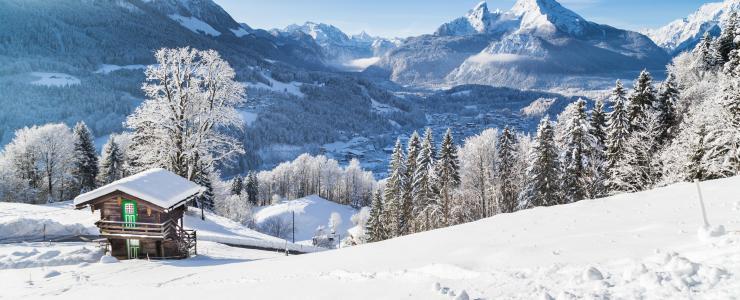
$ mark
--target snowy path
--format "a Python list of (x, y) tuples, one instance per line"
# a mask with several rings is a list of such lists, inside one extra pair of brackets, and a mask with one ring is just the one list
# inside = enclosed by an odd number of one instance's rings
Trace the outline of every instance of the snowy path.
[(134, 286), (141, 295), (167, 298), (176, 295), (184, 299), (233, 298), (276, 299), (453, 299), (449, 294), (463, 291), (473, 299), (575, 299), (733, 299), (740, 294), (740, 233), (740, 177), (703, 183), (709, 218), (712, 224), (723, 224), (729, 233), (713, 239), (700, 239), (697, 235), (701, 220), (694, 184), (681, 184), (642, 193), (618, 196), (551, 208), (540, 208), (374, 244), (304, 255), (248, 261), (230, 259), (160, 262), (130, 261), (107, 265), (99, 264), (57, 267), (58, 276), (43, 278), (48, 270), (37, 268), (0, 271), (0, 280), (5, 288), (0, 296), (9, 299), (30, 299), (53, 295), (61, 299), (82, 299), (105, 293), (115, 299), (129, 298), (125, 292)]

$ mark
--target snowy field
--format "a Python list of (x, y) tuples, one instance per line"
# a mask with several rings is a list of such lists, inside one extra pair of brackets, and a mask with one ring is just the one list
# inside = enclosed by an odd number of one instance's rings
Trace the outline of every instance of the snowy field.
[(41, 86), (56, 87), (63, 87), (75, 85), (79, 85), (81, 83), (80, 79), (74, 76), (68, 74), (62, 73), (38, 72), (33, 72), (29, 74), (35, 79), (30, 83), (32, 84)]
[(697, 233), (702, 224), (695, 185), (686, 183), (635, 194), (628, 194), (556, 207), (534, 209), (495, 217), (468, 224), (417, 234), (373, 244), (289, 257), (260, 252), (240, 253), (244, 249), (215, 247), (201, 257), (180, 261), (128, 261), (110, 264), (86, 263), (79, 265), (0, 270), (3, 292), (0, 296), (9, 299), (57, 298), (62, 299), (89, 299), (105, 293), (109, 299), (129, 299), (132, 286), (138, 294), (152, 298), (213, 299), (249, 298), (254, 299), (620, 299), (736, 299), (740, 293), (740, 233), (740, 177), (702, 183), (708, 216), (712, 225), (725, 225), (726, 233), (713, 237)]
[(292, 217), (291, 213), (295, 211), (296, 235), (296, 243), (310, 245), (318, 227), (321, 226), (327, 228), (331, 214), (337, 212), (341, 218), (341, 223), (338, 224), (337, 231), (343, 238), (347, 236), (347, 232), (352, 226), (351, 218), (357, 211), (349, 206), (339, 204), (314, 195), (302, 198), (283, 202), (274, 205), (258, 208), (255, 213), (255, 222), (259, 225), (271, 218), (277, 217), (286, 220), (290, 224)]

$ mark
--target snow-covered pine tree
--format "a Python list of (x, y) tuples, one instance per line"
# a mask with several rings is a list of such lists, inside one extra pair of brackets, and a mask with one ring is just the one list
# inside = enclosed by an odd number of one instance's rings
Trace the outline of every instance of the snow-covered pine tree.
[(435, 165), (436, 173), (436, 190), (438, 193), (437, 198), (439, 201), (439, 205), (441, 212), (441, 219), (438, 224), (443, 227), (449, 226), (454, 224), (452, 213), (453, 199), (453, 192), (460, 186), (460, 165), (457, 148), (454, 143), (451, 129), (447, 129), (442, 141), (439, 153), (439, 157)]
[(389, 238), (388, 233), (386, 229), (386, 224), (384, 224), (382, 220), (384, 213), (383, 200), (379, 191), (376, 191), (373, 195), (373, 199), (370, 212), (370, 216), (366, 224), (366, 233), (368, 237), (368, 242), (375, 242), (384, 240)]
[(236, 175), (232, 180), (230, 189), (231, 195), (241, 195), (244, 188), (244, 181), (242, 176), (240, 175)]
[(115, 140), (115, 136), (111, 135), (107, 142), (103, 147), (101, 156), (98, 176), (97, 180), (99, 185), (105, 185), (122, 178), (124, 172), (123, 168), (124, 164), (123, 152), (118, 144)]
[(629, 98), (629, 117), (631, 129), (633, 131), (641, 125), (638, 123), (645, 119), (649, 109), (651, 109), (655, 101), (656, 101), (655, 90), (652, 83), (652, 78), (649, 72), (645, 70), (643, 70), (635, 81), (633, 90)]
[(719, 53), (721, 54), (723, 61), (728, 61), (729, 55), (731, 51), (737, 49), (737, 45), (736, 40), (738, 36), (738, 16), (737, 11), (732, 10), (728, 17), (725, 24), (722, 29), (720, 36), (717, 39)]
[(608, 115), (607, 130), (606, 172), (610, 175), (610, 169), (614, 167), (618, 161), (622, 160), (625, 149), (627, 140), (630, 135), (630, 123), (626, 105), (625, 91), (621, 81), (618, 80), (611, 96), (612, 110)]
[(728, 56), (728, 60), (723, 67), (723, 74), (729, 77), (740, 77), (740, 74), (738, 74), (738, 68), (740, 65), (740, 50), (732, 50)]
[(590, 189), (592, 192), (592, 197), (600, 197), (606, 194), (606, 178), (607, 180), (606, 168), (607, 136), (607, 116), (604, 110), (604, 105), (603, 101), (596, 101), (594, 107), (590, 112), (590, 132), (593, 137), (595, 142), (591, 156), (592, 161), (591, 166), (593, 174), (593, 178)]
[(407, 181), (404, 190), (404, 198), (401, 204), (401, 210), (399, 219), (400, 235), (403, 235), (413, 233), (414, 200), (413, 180), (417, 169), (417, 161), (421, 148), (421, 140), (418, 133), (414, 130), (408, 141), (406, 163), (406, 175)]
[(161, 165), (178, 175), (190, 179), (198, 176), (197, 171), (209, 169), (219, 162), (244, 152), (243, 147), (238, 140), (226, 134), (227, 130), (221, 129), (241, 127), (243, 121), (235, 108), (244, 103), (244, 85), (235, 80), (235, 73), (229, 64), (214, 50), (202, 51), (186, 47), (175, 49), (160, 49), (155, 54), (157, 63), (147, 68), (146, 72), (147, 81), (142, 88), (148, 99), (127, 118), (126, 126), (134, 131), (132, 145), (136, 168), (145, 169)]
[(713, 71), (721, 70), (721, 69), (725, 62), (725, 58), (724, 58), (720, 48), (722, 47), (718, 38), (715, 38), (712, 42), (710, 49), (709, 62)]
[(691, 144), (692, 147), (689, 158), (686, 162), (686, 166), (684, 166), (686, 176), (685, 180), (689, 181), (698, 180), (702, 181), (708, 179), (708, 171), (705, 166), (705, 155), (706, 151), (705, 147), (706, 127), (702, 125), (695, 128), (696, 132), (692, 136), (694, 140)]
[(195, 167), (199, 170), (194, 170), (194, 174), (198, 175), (191, 179), (195, 183), (201, 186), (206, 188), (206, 191), (201, 194), (195, 200), (192, 204), (196, 207), (205, 209), (213, 211), (215, 202), (215, 196), (213, 182), (211, 178), (212, 170), (202, 164), (199, 164)]
[[(706, 147), (707, 172), (706, 179), (722, 178), (740, 174), (740, 78), (733, 76), (722, 76), (722, 91), (716, 100), (716, 103), (708, 103), (707, 107), (711, 113), (710, 117), (711, 119), (706, 128), (706, 135), (705, 139)], [(737, 74), (740, 70), (736, 70), (733, 72)]]
[(539, 125), (536, 137), (529, 156), (529, 166), (527, 170), (527, 180), (523, 189), (519, 196), (519, 204), (518, 209), (526, 209), (541, 206), (549, 206), (562, 204), (562, 195), (560, 192), (560, 167), (558, 159), (558, 153), (554, 138), (554, 129), (547, 115), (542, 120)]
[(259, 183), (257, 175), (255, 171), (250, 171), (246, 179), (246, 183), (244, 185), (244, 190), (247, 195), (247, 201), (253, 206), (257, 206), (258, 204), (259, 187)]
[(72, 172), (76, 179), (79, 186), (79, 191), (84, 192), (92, 190), (96, 187), (96, 180), (98, 173), (98, 158), (95, 147), (93, 136), (89, 129), (84, 122), (78, 122), (73, 130), (74, 140), (74, 166)]
[(652, 159), (655, 152), (656, 141), (654, 131), (658, 126), (658, 118), (654, 111), (648, 111), (647, 115), (642, 119), (635, 119), (636, 129), (630, 135), (626, 142), (624, 150), (623, 159), (619, 160), (615, 166), (610, 169), (610, 184), (611, 192), (635, 192), (649, 189), (655, 183), (656, 177), (655, 166)]
[(560, 126), (565, 126), (565, 142), (561, 164), (563, 168), (562, 179), (560, 180), (564, 203), (570, 203), (593, 197), (594, 191), (590, 190), (595, 180), (592, 155), (594, 154), (596, 141), (591, 132), (591, 127), (586, 112), (586, 102), (583, 100), (579, 100), (569, 105), (575, 106), (569, 119), (565, 120), (565, 124), (557, 124)]
[(412, 186), (413, 202), (414, 228), (415, 232), (419, 232), (434, 229), (433, 220), (438, 220), (433, 218), (439, 211), (434, 185), (435, 181), (434, 165), (435, 165), (433, 133), (430, 128), (426, 129), (416, 163)]
[(500, 134), (496, 147), (496, 152), (497, 160), (495, 166), (495, 179), (498, 189), (498, 209), (500, 213), (511, 213), (515, 211), (518, 205), (517, 200), (518, 191), (517, 190), (514, 175), (514, 170), (516, 163), (516, 153), (517, 149), (516, 144), (517, 143), (515, 135), (507, 125)]
[(658, 115), (658, 132), (656, 133), (658, 145), (663, 146), (673, 139), (676, 133), (675, 133), (678, 123), (678, 117), (676, 111), (676, 105), (679, 95), (679, 91), (676, 84), (676, 76), (669, 72), (665, 81), (661, 85), (656, 101), (654, 104), (654, 109)]
[(386, 182), (384, 193), (385, 203), (385, 208), (386, 219), (388, 220), (389, 236), (394, 237), (399, 236), (402, 231), (402, 208), (404, 201), (404, 190), (407, 182), (405, 161), (401, 141), (397, 139), (389, 165), (389, 176)]
[(715, 66), (715, 58), (712, 53), (713, 43), (713, 39), (709, 33), (710, 32), (705, 32), (703, 36), (698, 45), (694, 48), (693, 53), (695, 60), (694, 64), (698, 70), (702, 72), (701, 78), (707, 72), (711, 71)]

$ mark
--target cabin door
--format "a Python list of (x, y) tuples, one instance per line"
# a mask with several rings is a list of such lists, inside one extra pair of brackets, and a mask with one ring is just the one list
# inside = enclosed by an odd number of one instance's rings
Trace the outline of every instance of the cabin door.
[(122, 217), (124, 223), (122, 227), (130, 227), (128, 228), (136, 227), (136, 223), (138, 218), (138, 212), (137, 203), (132, 200), (124, 200), (121, 205)]
[(140, 245), (139, 240), (133, 239), (126, 239), (128, 258), (131, 259), (137, 259), (139, 256), (140, 249)]

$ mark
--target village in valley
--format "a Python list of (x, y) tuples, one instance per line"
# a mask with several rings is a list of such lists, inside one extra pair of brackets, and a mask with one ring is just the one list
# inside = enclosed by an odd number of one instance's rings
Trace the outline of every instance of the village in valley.
[[(424, 9), (444, 11), (461, 4), (444, 1), (410, 1), (406, 3), (344, 3), (341, 9), (323, 2), (283, 4), (225, 0), (82, 0), (54, 1), (0, 0), (0, 189), (0, 299), (357, 299), (735, 299), (740, 297), (740, 71), (740, 0), (706, 1), (680, 9), (672, 3), (635, 4), (544, 0), (517, 0), (510, 3), (477, 2), (461, 18), (435, 20), (435, 31), (391, 37), (346, 33), (334, 25), (309, 21), (265, 30), (243, 10), (264, 10), (275, 27), (300, 7), (372, 18), (378, 6), (387, 10)], [(678, 20), (654, 29), (623, 29), (589, 20), (605, 20), (599, 8), (622, 12), (631, 5)], [(388, 24), (364, 25), (370, 31), (399, 25), (384, 11)], [(267, 13), (273, 9), (292, 11), (284, 16)], [(337, 26), (354, 28), (354, 22), (338, 21)], [(636, 23), (626, 15), (617, 24)], [(403, 13), (403, 21), (422, 12)]]

